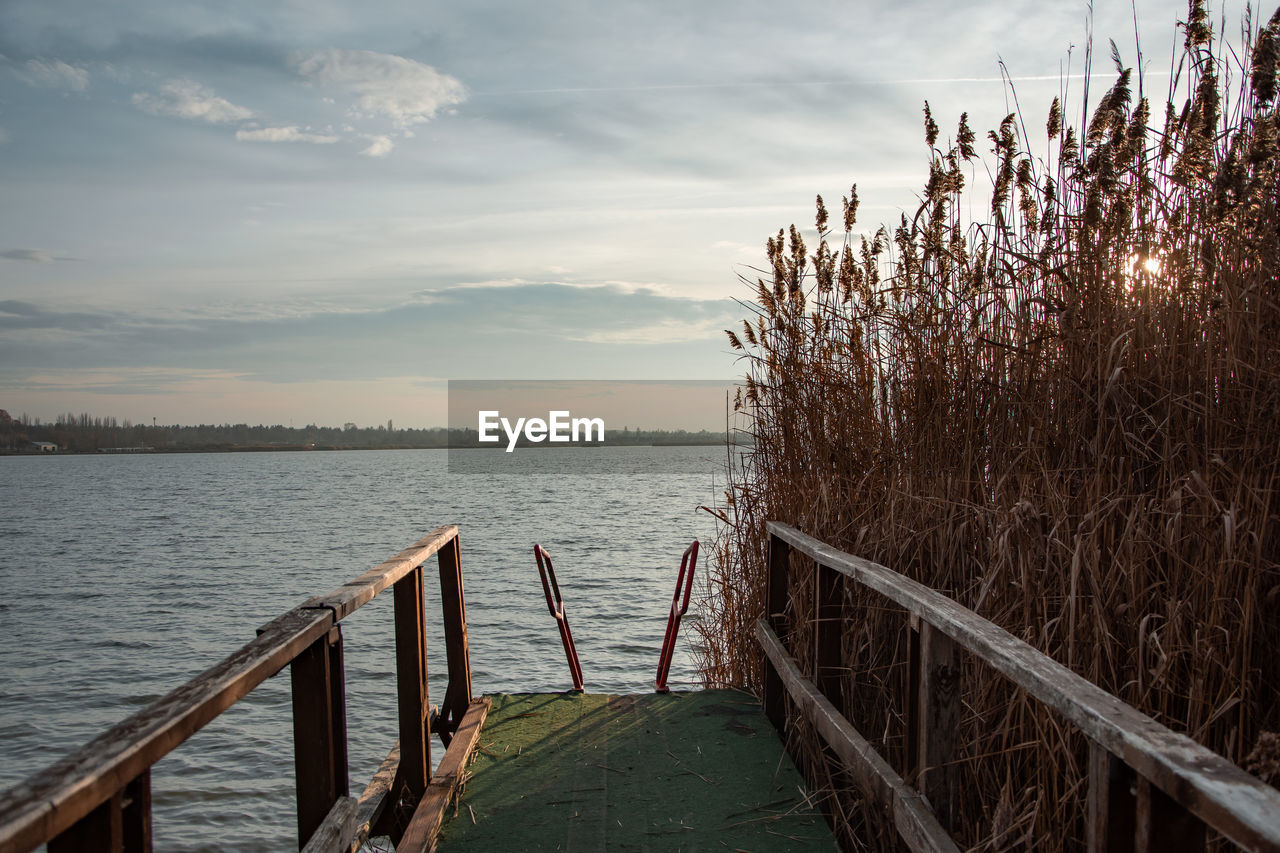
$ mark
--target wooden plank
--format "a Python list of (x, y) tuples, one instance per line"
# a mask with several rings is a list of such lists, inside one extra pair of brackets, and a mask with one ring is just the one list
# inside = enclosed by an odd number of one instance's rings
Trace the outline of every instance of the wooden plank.
[(377, 835), (386, 834), (391, 830), (383, 827), (384, 817), (394, 811), (394, 798), (391, 794), (398, 769), (400, 757), (399, 742), (397, 741), (379, 767), (359, 798), (356, 822), (356, 831), (352, 844), (352, 853), (358, 853), (359, 846)]
[(906, 770), (907, 776), (913, 784), (917, 784), (920, 767), (918, 759), (919, 753), (920, 705), (918, 698), (920, 691), (921, 658), (920, 635), (921, 622), (918, 616), (908, 613), (908, 655), (907, 692), (903, 706), (905, 710), (906, 723), (905, 734), (907, 763)]
[(146, 770), (129, 783), (123, 791), (122, 812), (123, 845), (124, 853), (153, 853), (150, 770)]
[(343, 638), (340, 625), (335, 625), (329, 632), (328, 639), (330, 646), (329, 664), (330, 668), (330, 686), (331, 718), (333, 729), (332, 742), (334, 777), (334, 791), (337, 796), (344, 797), (350, 794), (347, 729), (345, 671)]
[(458, 536), (457, 525), (446, 525), (437, 528), (413, 545), (354, 579), (327, 593), (308, 600), (303, 606), (331, 608), (337, 620), (342, 620), (386, 589), (423, 564), (432, 556)]
[[(845, 631), (845, 579), (843, 575), (819, 564), (813, 564), (815, 588), (814, 605), (814, 685), (840, 715), (845, 715), (844, 678), (846, 671), (843, 658), (843, 639)], [(821, 761), (826, 769), (835, 800), (822, 804), (830, 819), (836, 814), (852, 785), (848, 774), (842, 769), (841, 761), (827, 749), (822, 751)]]
[(442, 610), (449, 678), (445, 699), (440, 708), (440, 736), (443, 744), (448, 748), (452, 732), (458, 727), (472, 700), (471, 676), (461, 561), (460, 538), (456, 536), (441, 547), (438, 554)]
[(396, 848), (396, 853), (428, 853), (434, 845), (446, 807), (457, 790), (473, 750), (478, 742), (483, 723), (490, 707), (490, 700), (486, 697), (472, 702), (437, 769), (426, 792), (420, 800), (411, 820)]
[(786, 624), (786, 608), (789, 598), (789, 570), (791, 546), (784, 538), (777, 536), (770, 536), (768, 557), (769, 565), (766, 618), (779, 636), (785, 639), (787, 635)]
[(306, 844), (300, 853), (345, 853), (352, 845), (356, 830), (357, 802), (354, 797), (344, 796), (336, 800), (324, 819), (315, 830)]
[(304, 846), (325, 820), (335, 802), (348, 794), (345, 715), (342, 676), (342, 650), (340, 629), (336, 625), (327, 635), (318, 639), (292, 662), (291, 671), (296, 799), (299, 845)]
[(929, 623), (1078, 727), (1089, 739), (1116, 755), (1194, 814), (1245, 849), (1280, 852), (1280, 793), (1190, 738), (1174, 732), (951, 599), (881, 565), (840, 551), (783, 524), (768, 522), (770, 535), (892, 600)]
[(958, 805), (957, 776), (954, 770), (955, 740), (961, 717), (960, 668), (956, 644), (949, 638), (926, 622), (920, 625), (918, 675), (914, 680), (918, 691), (913, 698), (917, 708), (914, 765), (916, 769), (917, 787), (927, 798), (943, 828), (952, 829), (954, 812)]
[(417, 567), (396, 582), (393, 588), (395, 630), (399, 737), (401, 756), (397, 779), (407, 788), (409, 802), (416, 802), (425, 790), (431, 769), (429, 731), (429, 698), (427, 680), (427, 655), (421, 566)]
[(122, 794), (116, 793), (95, 808), (81, 819), (48, 842), (47, 849), (50, 853), (123, 853)]
[(334, 616), (327, 610), (294, 608), (266, 625), (259, 636), (214, 666), (19, 785), (0, 794), (0, 853), (23, 853), (61, 833), (146, 771), (150, 766), (285, 665), (330, 628)]
[[(779, 637), (787, 636), (785, 609), (788, 593), (788, 580), (790, 547), (781, 537), (771, 536), (769, 542), (769, 570), (765, 618)], [(766, 716), (773, 724), (785, 743), (786, 713), (784, 689), (777, 673), (767, 659), (764, 666), (763, 705)]]
[(1089, 749), (1088, 806), (1086, 840), (1088, 853), (1133, 853), (1135, 839), (1135, 826), (1136, 780), (1133, 771), (1124, 762), (1096, 744), (1090, 742)]
[(872, 746), (803, 675), (774, 632), (763, 619), (756, 624), (756, 638), (801, 714), (805, 715), (840, 758), (849, 773), (867, 797), (889, 812), (902, 840), (914, 851), (931, 851), (953, 853), (959, 849), (930, 810), (920, 794), (911, 788), (876, 751)]
[(844, 705), (842, 685), (845, 668), (843, 663), (842, 642), (845, 628), (844, 611), (844, 576), (828, 567), (817, 565), (816, 570), (815, 620), (815, 683), (821, 693), (838, 709), (842, 710)]

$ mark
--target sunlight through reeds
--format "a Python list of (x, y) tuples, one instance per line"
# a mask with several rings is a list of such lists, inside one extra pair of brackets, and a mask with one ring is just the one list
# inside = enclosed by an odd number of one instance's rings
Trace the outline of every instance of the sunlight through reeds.
[[(1280, 11), (1264, 23), (1244, 21), (1242, 44), (1228, 45), (1212, 34), (1202, 0), (1192, 0), (1165, 103), (1152, 106), (1141, 78), (1111, 45), (1115, 85), (1077, 105), (1055, 99), (1041, 128), (1015, 112), (987, 135), (988, 157), (963, 115), (947, 144), (926, 104), (924, 128), (932, 166), (917, 211), (861, 237), (856, 186), (832, 215), (818, 198), (814, 249), (794, 226), (768, 239), (766, 268), (750, 280), (749, 316), (728, 337), (747, 367), (736, 415), (755, 448), (734, 457), (703, 613), (703, 673), (708, 683), (760, 687), (761, 659), (751, 628), (763, 611), (767, 520), (777, 520), (939, 589), (1162, 722), (1248, 768), (1280, 728), (1280, 282), (1280, 121), (1276, 106)], [(966, 668), (962, 752), (966, 806), (956, 837), (974, 850), (1083, 849), (1086, 757), (1084, 740), (996, 675)], [(872, 597), (853, 595), (858, 627), (845, 637), (845, 703), (854, 722), (902, 771), (905, 620)], [(854, 795), (829, 796), (829, 808), (845, 816), (845, 844), (891, 850), (892, 831)], [(991, 175), (990, 204), (982, 221), (966, 220), (970, 184), (986, 163)], [(815, 740), (800, 735), (799, 747), (817, 757)], [(802, 583), (793, 605), (807, 607)]]

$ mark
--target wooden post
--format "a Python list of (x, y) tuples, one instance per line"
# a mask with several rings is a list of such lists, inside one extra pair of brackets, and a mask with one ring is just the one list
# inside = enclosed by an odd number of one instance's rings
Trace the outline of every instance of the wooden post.
[(1088, 806), (1086, 841), (1088, 853), (1133, 853), (1135, 840), (1135, 813), (1136, 797), (1134, 772), (1125, 762), (1091, 740), (1089, 746)]
[[(820, 562), (815, 562), (815, 597), (814, 678), (815, 686), (841, 716), (846, 715), (846, 704), (844, 700), (844, 677), (846, 670), (843, 658), (845, 584), (843, 575)], [(824, 804), (823, 808), (832, 824), (836, 825), (848, 792), (853, 789), (853, 781), (837, 752), (829, 745), (824, 745), (822, 763), (836, 798)]]
[[(769, 542), (768, 565), (768, 582), (765, 619), (786, 648), (787, 637), (785, 609), (788, 596), (788, 582), (790, 546), (778, 536), (771, 534)], [(764, 663), (764, 708), (766, 715), (779, 733), (784, 733), (786, 725), (785, 689), (780, 678), (772, 664), (766, 659)]]
[(844, 590), (843, 575), (831, 568), (818, 563), (816, 569), (815, 623), (815, 684), (827, 699), (843, 714), (844, 708), (842, 681), (844, 670), (842, 651), (842, 641), (844, 630)]
[(299, 847), (305, 846), (337, 800), (348, 795), (345, 707), (341, 629), (336, 625), (294, 659), (291, 665), (292, 696)]
[(455, 536), (438, 551), (441, 597), (449, 677), (445, 700), (440, 709), (438, 728), (442, 743), (448, 748), (451, 739), (469, 708), (472, 700), (471, 676), (460, 551), (460, 537)]
[(919, 739), (920, 717), (919, 710), (920, 680), (920, 619), (915, 613), (908, 613), (907, 636), (907, 691), (905, 704), (906, 728), (905, 735), (906, 757), (905, 777), (911, 782), (918, 785), (919, 761)]
[(404, 791), (413, 806), (420, 799), (430, 778), (429, 703), (427, 680), (426, 634), (424, 625), (423, 576), (422, 567), (418, 566), (393, 585), (395, 620), (399, 740), (401, 754), (396, 791)]
[(117, 792), (66, 830), (48, 842), (47, 847), (48, 853), (123, 853), (123, 796), (121, 792)]
[(144, 771), (124, 788), (122, 801), (123, 845), (124, 853), (152, 853), (152, 827), (150, 769)]
[(47, 843), (48, 853), (72, 853), (76, 851), (91, 851), (95, 853), (152, 853), (150, 775), (149, 768), (79, 821)]
[(961, 713), (959, 657), (952, 640), (925, 620), (920, 623), (918, 662), (914, 668), (918, 685), (915, 697), (917, 720), (914, 764), (917, 771), (917, 788), (926, 796), (941, 825), (949, 831), (952, 827), (952, 815), (956, 802), (956, 774), (952, 765), (956, 735)]
[(1204, 850), (1206, 845), (1205, 824), (1161, 790), (1144, 778), (1139, 777), (1137, 781), (1135, 818), (1136, 826), (1134, 850), (1138, 853), (1189, 853)]

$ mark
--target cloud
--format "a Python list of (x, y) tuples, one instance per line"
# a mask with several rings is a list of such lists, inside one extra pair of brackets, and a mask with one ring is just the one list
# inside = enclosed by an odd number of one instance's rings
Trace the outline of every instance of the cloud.
[(48, 263), (53, 261), (54, 257), (47, 251), (42, 249), (20, 248), (15, 248), (0, 252), (0, 258), (4, 258), (9, 260), (42, 263)]
[(384, 135), (371, 138), (371, 143), (368, 147), (361, 151), (362, 154), (373, 157), (385, 157), (394, 148), (394, 142), (388, 137)]
[(184, 79), (174, 79), (164, 84), (158, 94), (136, 92), (131, 99), (134, 105), (147, 112), (157, 115), (166, 115), (215, 124), (238, 122), (252, 117), (252, 111), (216, 96), (212, 90), (193, 81)]
[(29, 59), (24, 65), (23, 79), (31, 85), (49, 88), (63, 88), (78, 92), (86, 90), (90, 76), (86, 69), (68, 64), (60, 60)]
[(8, 139), (8, 135), (6, 131), (2, 128), (0, 128), (0, 144), (5, 143)]
[(21, 376), (0, 376), (0, 388), (10, 391), (20, 390), (28, 393), (116, 395), (169, 395), (186, 393), (207, 394), (211, 384), (231, 382), (241, 379), (244, 374), (230, 371), (189, 368), (144, 367), (91, 368), (70, 369), (47, 369)]
[(761, 247), (730, 240), (719, 240), (712, 244), (712, 249), (719, 250), (727, 250), (739, 255), (750, 257), (760, 257), (763, 253)]
[(339, 136), (309, 133), (301, 131), (296, 125), (285, 127), (270, 127), (247, 130), (243, 129), (236, 132), (236, 139), (240, 141), (269, 142), (301, 142), (315, 144), (331, 144), (340, 141)]
[(688, 321), (677, 319), (665, 319), (652, 324), (604, 330), (587, 330), (577, 331), (565, 335), (568, 339), (590, 343), (613, 345), (641, 344), (656, 345), (717, 339), (722, 333), (723, 323), (717, 318), (712, 320)]
[(430, 120), (439, 110), (465, 101), (468, 94), (466, 87), (457, 79), (430, 66), (400, 56), (369, 51), (327, 48), (294, 56), (294, 65), (299, 74), (316, 84), (337, 86), (360, 95), (355, 106), (366, 114), (379, 115), (392, 119), (396, 126), (403, 128)]
[(447, 287), (422, 293), (412, 301), (395, 301), (352, 310), (306, 301), (263, 306), (242, 316), (228, 316), (221, 310), (193, 309), (180, 316), (144, 310), (83, 305), (59, 306), (0, 299), (0, 375), (64, 369), (151, 368), (229, 370), (273, 382), (374, 378), (430, 366), (465, 365), (478, 376), (510, 376), (528, 369), (567, 376), (589, 364), (592, 371), (621, 378), (640, 368), (651, 375), (682, 375), (691, 359), (710, 365), (725, 347), (722, 330), (740, 318), (740, 306), (732, 299), (669, 298), (647, 288), (628, 292), (615, 285), (576, 287), (553, 283), (495, 284), (489, 286)]

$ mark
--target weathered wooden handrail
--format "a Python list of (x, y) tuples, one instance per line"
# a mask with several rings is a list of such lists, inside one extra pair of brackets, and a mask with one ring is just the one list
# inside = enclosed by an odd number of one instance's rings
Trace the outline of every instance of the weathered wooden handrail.
[[(392, 817), (397, 808), (413, 811), (432, 782), (430, 752), (431, 718), (427, 686), (423, 594), (423, 563), (438, 554), (449, 674), (448, 690), (435, 722), (444, 741), (465, 722), (483, 720), (485, 704), (472, 701), (458, 528), (453, 525), (438, 528), (406, 550), (324, 596), (314, 597), (259, 628), (257, 637), (227, 658), (19, 785), (0, 794), (0, 853), (23, 853), (47, 842), (49, 851), (151, 851), (150, 767), (273, 674), (290, 665), (293, 706), (299, 848), (316, 849), (322, 837), (335, 839), (326, 850), (346, 849), (355, 830), (356, 804), (348, 795), (344, 674), (340, 621), (390, 586), (394, 592), (400, 735), (394, 766), (385, 761), (380, 775), (388, 774), (388, 784), (374, 797), (362, 798), (364, 823), (399, 834)], [(458, 752), (469, 751), (475, 739), (458, 745)], [(453, 754), (451, 764), (466, 758)]]
[[(765, 709), (777, 728), (785, 728), (784, 696), (788, 696), (831, 745), (869, 796), (890, 810), (903, 839), (914, 851), (947, 849), (928, 821), (909, 808), (909, 789), (849, 723), (827, 699), (838, 696), (844, 577), (875, 591), (907, 610), (912, 621), (908, 751), (920, 792), (924, 794), (940, 827), (948, 827), (956, 786), (950, 771), (960, 703), (958, 648), (963, 648), (1075, 725), (1090, 743), (1088, 848), (1095, 851), (1204, 849), (1206, 824), (1245, 849), (1280, 853), (1280, 793), (1214, 752), (1169, 729), (948, 597), (874, 562), (839, 551), (784, 524), (770, 521), (768, 613), (755, 632), (766, 654)], [(817, 685), (804, 679), (786, 647), (789, 566), (792, 550), (813, 559), (817, 576), (815, 651)]]

